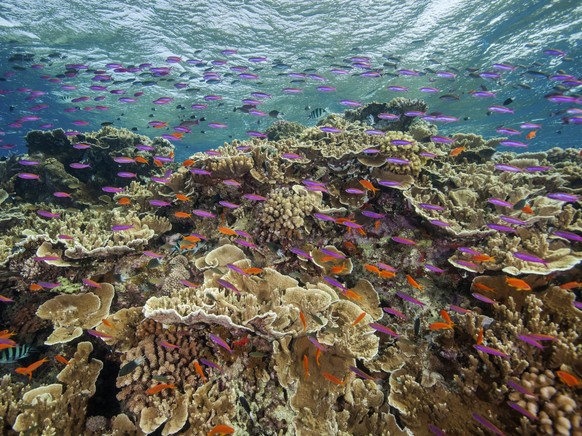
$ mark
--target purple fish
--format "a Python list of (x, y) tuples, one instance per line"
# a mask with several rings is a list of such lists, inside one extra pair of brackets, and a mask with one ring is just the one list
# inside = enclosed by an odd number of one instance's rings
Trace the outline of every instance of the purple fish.
[(133, 178), (137, 177), (137, 175), (136, 173), (128, 172), (118, 172), (117, 175), (118, 177), (125, 178)]
[(233, 351), (230, 347), (223, 339), (218, 336), (211, 334), (209, 334), (210, 339), (217, 344), (225, 349), (230, 353), (233, 353)]
[(160, 207), (170, 206), (171, 204), (171, 203), (161, 200), (149, 200), (149, 204), (153, 206)]
[(347, 288), (342, 284), (336, 280), (332, 278), (327, 276), (323, 276), (323, 279), (330, 284), (339, 288), (343, 290), (341, 291), (347, 291)]
[(461, 314), (466, 314), (471, 312), (471, 310), (463, 308), (459, 306), (450, 304), (449, 307), (450, 310)]
[(450, 144), (454, 142), (456, 140), (451, 138), (442, 136), (431, 136), (430, 138), (432, 142), (439, 143)]
[(285, 153), (281, 155), (283, 158), (292, 160), (295, 159), (302, 159), (305, 157), (303, 156), (298, 154), (292, 153)]
[(394, 121), (399, 120), (400, 116), (395, 114), (385, 113), (381, 113), (376, 116), (380, 119), (391, 121)]
[(419, 203), (418, 206), (424, 209), (431, 210), (441, 211), (445, 210), (445, 208), (441, 206), (437, 205), (424, 203)]
[(381, 214), (373, 211), (365, 210), (361, 212), (364, 216), (375, 219), (381, 219), (385, 217), (385, 214)]
[(514, 205), (506, 201), (502, 200), (498, 198), (490, 198), (486, 201), (489, 203), (498, 206), (506, 207), (510, 208), (514, 207), (512, 206)]
[(194, 169), (190, 169), (190, 171), (192, 174), (203, 175), (211, 176), (212, 172), (207, 170), (196, 168), (192, 168)]
[(420, 306), (422, 307), (426, 305), (422, 302), (401, 291), (397, 291), (396, 294), (396, 295), (404, 300)]
[(485, 296), (481, 294), (477, 293), (473, 293), (472, 296), (477, 299), (488, 304), (494, 304), (498, 303), (496, 301)]
[(156, 259), (160, 259), (164, 257), (162, 254), (159, 254), (152, 251), (145, 251), (142, 253), (146, 256)]
[(424, 264), (425, 269), (426, 269), (432, 272), (439, 273), (444, 273), (444, 270), (433, 265), (429, 264)]
[(383, 333), (387, 334), (396, 338), (400, 337), (400, 335), (391, 329), (381, 324), (377, 323), (370, 323), (369, 326), (375, 330), (380, 332)]
[(60, 257), (56, 256), (41, 256), (43, 257), (35, 256), (37, 257), (33, 257), (33, 260), (38, 262), (42, 262), (44, 261), (46, 262), (51, 261), (55, 261), (60, 260)]
[(522, 169), (517, 167), (505, 164), (497, 164), (496, 163), (495, 168), (502, 171), (511, 172), (520, 172), (523, 170)]
[(352, 100), (341, 100), (340, 103), (342, 105), (350, 107), (357, 107), (362, 106), (362, 103)]
[(553, 168), (550, 166), (533, 166), (531, 167), (527, 167), (526, 166), (525, 171), (530, 172), (542, 172), (551, 170)]
[(505, 436), (505, 433), (502, 431), (488, 420), (480, 415), (476, 413), (472, 413), (472, 416), (474, 420), (475, 420), (499, 436)]
[(433, 219), (434, 220), (429, 220), (429, 223), (439, 227), (448, 227), (452, 225), (448, 223), (441, 220)]
[(511, 254), (517, 258), (524, 261), (529, 262), (536, 263), (540, 263), (547, 267), (547, 261), (536, 256), (527, 253), (521, 252), (515, 252)]
[(388, 307), (384, 307), (383, 310), (385, 312), (396, 316), (402, 319), (407, 319), (406, 315), (399, 311), (395, 309)]
[(406, 159), (402, 158), (397, 158), (391, 157), (393, 158), (387, 158), (386, 160), (387, 162), (396, 164), (401, 165), (409, 165), (410, 163), (410, 161)]
[(512, 408), (526, 417), (532, 420), (538, 420), (538, 418), (534, 415), (516, 403), (508, 401), (507, 400), (507, 404)]
[(267, 200), (266, 197), (261, 196), (257, 194), (244, 194), (243, 197), (244, 198), (248, 200), (255, 201), (263, 201)]
[(219, 278), (215, 280), (217, 281), (216, 282), (225, 288), (230, 290), (240, 295), (240, 291), (231, 283), (226, 280)]
[(196, 209), (195, 209), (191, 211), (194, 215), (205, 218), (215, 218), (216, 216), (216, 215), (210, 212), (202, 210)]
[(503, 146), (521, 148), (527, 148), (528, 146), (527, 144), (519, 141), (513, 140), (504, 140), (499, 142), (499, 144)]
[(405, 145), (409, 145), (413, 144), (413, 141), (401, 139), (394, 139), (390, 141), (392, 145), (402, 146)]
[(241, 239), (234, 239), (233, 243), (234, 242), (237, 243), (239, 245), (250, 248), (258, 248), (257, 245), (250, 241), (245, 240)]
[(473, 249), (469, 247), (461, 247), (457, 248), (458, 251), (469, 254), (473, 256), (478, 256), (482, 254), (482, 253)]
[(507, 232), (514, 233), (517, 231), (516, 230), (510, 227), (498, 224), (486, 224), (487, 227), (493, 230), (502, 231)]
[(446, 433), (434, 425), (433, 424), (429, 424), (428, 427), (429, 431), (435, 435), (438, 436), (446, 436)]
[(510, 135), (519, 135), (523, 132), (510, 128), (506, 127), (498, 127), (497, 129), (496, 127), (496, 132), (501, 134)]
[(410, 239), (399, 237), (398, 236), (394, 236), (390, 238), (395, 242), (406, 245), (416, 245), (416, 242)]
[(355, 376), (357, 376), (363, 379), (368, 380), (374, 381), (376, 380), (375, 378), (356, 367), (352, 366), (350, 366), (349, 369), (357, 375)]
[(473, 346), (476, 350), (492, 355), (504, 358), (504, 359), (508, 359), (511, 357), (510, 356), (496, 349), (482, 345), (475, 344)]
[(90, 166), (89, 164), (85, 164), (77, 162), (76, 163), (72, 163), (68, 166), (71, 168), (76, 169), (83, 169), (90, 168)]
[(384, 132), (380, 130), (372, 129), (368, 129), (370, 130), (366, 130), (363, 132), (369, 135), (373, 135), (378, 136), (385, 135), (385, 132)]
[(545, 347), (540, 343), (536, 340), (526, 335), (518, 335), (517, 338), (533, 346), (543, 350)]
[(131, 229), (135, 226), (131, 225), (114, 225), (116, 226), (112, 226), (111, 229), (113, 231), (122, 231)]
[(283, 88), (282, 91), (285, 94), (298, 94), (303, 92), (303, 89), (299, 88), (287, 87), (288, 88)]
[(380, 153), (380, 150), (379, 150), (375, 148), (368, 148), (364, 150), (363, 149), (362, 153), (367, 154), (375, 154)]
[(312, 259), (312, 256), (308, 253), (298, 248), (293, 247), (293, 248), (290, 249), (291, 252), (301, 257), (308, 259)]
[(237, 204), (236, 204), (226, 201), (219, 201), (218, 204), (224, 207), (231, 209), (235, 209), (241, 206)]
[(40, 162), (38, 161), (26, 160), (22, 159), (17, 162), (21, 165), (30, 166), (34, 166), (40, 164)]
[(524, 225), (528, 224), (524, 221), (510, 216), (500, 216), (499, 218), (503, 221), (504, 221), (510, 224), (519, 225)]
[(53, 213), (49, 211), (43, 210), (38, 210), (37, 213), (38, 215), (43, 217), (52, 219), (55, 218), (60, 218), (60, 214), (56, 213)]
[(229, 263), (230, 264), (226, 264), (227, 267), (232, 270), (242, 275), (246, 276), (248, 275), (244, 270), (237, 266)]
[(201, 364), (216, 369), (220, 372), (222, 372), (222, 368), (213, 362), (203, 358), (200, 358), (199, 360)]
[(336, 219), (328, 215), (321, 213), (314, 213), (312, 216), (317, 219), (325, 221), (329, 221), (334, 222), (336, 221)]
[(320, 129), (320, 130), (327, 133), (340, 133), (344, 131), (341, 129), (329, 126), (322, 126), (318, 128)]
[(360, 195), (364, 195), (365, 193), (366, 192), (362, 190), (357, 188), (347, 188), (349, 189), (345, 189), (345, 192), (349, 194)]
[(552, 233), (552, 235), (566, 239), (573, 241), (580, 242), (582, 242), (582, 236), (578, 235), (574, 233), (563, 231), (556, 231)]
[(56, 282), (56, 283), (47, 282), (41, 281), (37, 282), (38, 285), (46, 289), (53, 289), (57, 287), (61, 286), (61, 283)]
[(324, 352), (328, 351), (327, 350), (327, 347), (322, 344), (318, 342), (316, 338), (311, 336), (308, 336), (308, 340), (321, 351)]
[(565, 202), (575, 202), (579, 200), (579, 197), (575, 195), (566, 193), (551, 193), (546, 195), (546, 197), (552, 199)]
[(534, 397), (538, 397), (537, 396), (523, 386), (511, 380), (507, 382), (507, 385), (528, 396)]

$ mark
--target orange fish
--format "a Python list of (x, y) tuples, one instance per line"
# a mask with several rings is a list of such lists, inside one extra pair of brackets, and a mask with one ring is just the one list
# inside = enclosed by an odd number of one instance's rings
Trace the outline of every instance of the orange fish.
[(569, 290), (570, 290), (582, 287), (582, 282), (570, 281), (572, 282), (565, 283), (558, 286), (562, 289)]
[(227, 227), (219, 227), (218, 230), (221, 233), (225, 235), (232, 236), (236, 236), (238, 235), (235, 230), (231, 229)]
[(374, 229), (376, 233), (377, 233), (381, 225), (381, 221), (380, 220), (376, 220), (374, 224)]
[(452, 329), (453, 327), (453, 325), (448, 323), (442, 322), (434, 322), (429, 325), (429, 329), (434, 331), (435, 330), (448, 329)]
[(194, 368), (195, 366), (196, 371), (198, 374), (202, 379), (205, 384), (207, 380), (205, 376), (202, 368), (199, 364), (197, 360), (196, 359), (193, 363)]
[(455, 325), (454, 324), (451, 319), (450, 316), (446, 310), (442, 309), (440, 311), (441, 318), (442, 317), (448, 324), (453, 325)]
[(7, 348), (12, 348), (16, 347), (16, 343), (0, 343), (0, 350), (9, 349)]
[(117, 200), (117, 204), (122, 205), (130, 205), (131, 203), (131, 199), (128, 197), (122, 197)]
[(524, 137), (529, 140), (535, 138), (537, 133), (537, 132), (538, 131), (534, 130), (530, 132)]
[(188, 159), (182, 162), (182, 166), (187, 167), (192, 166), (195, 162), (196, 161), (192, 159)]
[(168, 127), (168, 123), (166, 122), (157, 122), (153, 124), (152, 127), (156, 129), (160, 129), (166, 127)]
[(158, 393), (165, 389), (174, 389), (177, 387), (173, 384), (161, 383), (146, 390), (146, 394), (149, 395), (153, 395)]
[(317, 366), (321, 366), (320, 365), (319, 359), (321, 354), (321, 350), (318, 348), (317, 347), (315, 358), (316, 356), (316, 360)]
[(328, 380), (338, 385), (343, 385), (346, 383), (331, 374), (330, 374), (326, 372), (322, 372), (322, 376)]
[(19, 374), (26, 375), (28, 375), (30, 380), (32, 379), (32, 372), (39, 368), (41, 365), (48, 361), (48, 357), (47, 359), (46, 357), (42, 359), (38, 361), (37, 361), (26, 367), (21, 367), (16, 369), (15, 372)]
[(533, 215), (535, 213), (532, 208), (528, 205), (526, 204), (521, 210), (522, 212)]
[(512, 287), (519, 291), (531, 291), (532, 289), (530, 285), (526, 282), (523, 280), (515, 278), (506, 277), (505, 279), (507, 284)]
[(472, 284), (474, 287), (480, 290), (490, 292), (496, 292), (495, 289), (492, 288), (482, 283), (476, 282)]
[(190, 213), (184, 212), (175, 212), (174, 215), (178, 218), (190, 218), (192, 215)]
[(242, 347), (246, 346), (249, 342), (249, 337), (248, 335), (238, 340), (233, 341), (232, 344), (233, 346), (238, 347)]
[(29, 290), (34, 291), (38, 291), (43, 289), (43, 287), (35, 283), (31, 283), (29, 287)]
[(208, 432), (207, 436), (221, 435), (232, 434), (236, 431), (235, 430), (234, 428), (224, 424), (219, 424), (214, 427)]
[(366, 314), (366, 312), (362, 312), (354, 321), (351, 325), (354, 326), (358, 324), (358, 323), (362, 321)]
[(580, 379), (573, 375), (567, 372), (563, 371), (557, 371), (556, 373), (562, 382), (566, 384), (570, 387), (577, 387), (581, 385), (582, 385), (582, 381)]
[(324, 263), (332, 261), (338, 258), (335, 257), (330, 255), (326, 255), (328, 256), (324, 256), (320, 261)]
[(11, 332), (8, 330), (3, 330), (1, 331), (0, 332), (0, 339), (7, 339), (16, 335), (16, 333), (15, 332)]
[(303, 330), (305, 333), (307, 326), (306, 320), (305, 316), (301, 310), (299, 312), (299, 316), (302, 324), (303, 326)]
[(187, 196), (179, 193), (175, 195), (178, 200), (183, 201), (190, 201), (190, 198)]
[(188, 236), (183, 236), (183, 239), (190, 242), (195, 243), (199, 242), (202, 240), (198, 237), (193, 235), (186, 235)]
[(480, 262), (491, 262), (495, 261), (495, 258), (491, 256), (484, 254), (478, 254), (480, 255), (475, 255), (471, 258), (475, 261)]
[(452, 157), (459, 156), (457, 155), (461, 154), (466, 148), (462, 146), (461, 147), (453, 148), (455, 149), (451, 150), (450, 155)]
[(349, 299), (356, 300), (358, 300), (362, 298), (362, 296), (356, 293), (349, 289), (344, 292), (344, 296)]
[[(178, 139), (179, 139), (183, 138), (184, 134), (184, 133), (179, 132), (175, 132), (169, 135), (172, 136)], [(170, 153), (170, 157), (173, 157), (172, 153)]]
[(259, 274), (263, 272), (263, 269), (261, 268), (255, 267), (245, 268), (244, 271), (245, 273), (251, 275), (255, 275)]
[(392, 278), (396, 276), (396, 273), (391, 271), (385, 270), (381, 270), (379, 274), (379, 277), (384, 278)]
[(102, 319), (102, 323), (109, 328), (113, 328), (115, 329), (116, 327), (111, 322), (106, 319)]
[(381, 272), (379, 268), (377, 266), (368, 264), (364, 264), (364, 267), (367, 271), (372, 272), (379, 275)]
[(134, 158), (135, 162), (144, 164), (148, 164), (150, 162), (147, 159), (141, 156), (138, 156)]
[(165, 165), (158, 159), (154, 159), (153, 162), (155, 166), (159, 167), (163, 167)]
[(476, 341), (476, 345), (481, 345), (483, 340), (483, 327), (480, 327), (479, 329), (478, 336)]
[(54, 359), (61, 363), (67, 365), (71, 362), (61, 355), (56, 355)]
[(359, 182), (366, 190), (371, 191), (374, 193), (376, 193), (379, 189), (373, 186), (371, 182), (367, 180), (363, 179), (361, 180), (359, 180)]
[(416, 280), (409, 275), (406, 275), (407, 280), (410, 285), (417, 289), (421, 291), (423, 291), (423, 286), (419, 284)]
[(303, 357), (303, 364), (305, 372), (305, 378), (309, 377), (308, 360), (308, 358), (306, 354), (304, 354)]
[(180, 247), (181, 250), (187, 250), (194, 249), (196, 245), (196, 244), (181, 244)]
[(339, 265), (335, 266), (330, 269), (331, 273), (335, 275), (339, 274), (343, 272), (347, 269), (347, 265), (345, 264), (341, 265)]

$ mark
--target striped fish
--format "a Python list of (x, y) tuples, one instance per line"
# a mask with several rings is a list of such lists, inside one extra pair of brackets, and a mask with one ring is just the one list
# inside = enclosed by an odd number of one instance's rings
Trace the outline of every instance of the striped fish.
[(324, 115), (327, 111), (326, 109), (322, 108), (314, 108), (316, 109), (312, 110), (308, 117), (308, 119), (317, 119)]
[(30, 353), (34, 352), (34, 348), (26, 344), (24, 344), (19, 346), (3, 350), (0, 356), (0, 364), (9, 364), (14, 363), (21, 359), (28, 357)]

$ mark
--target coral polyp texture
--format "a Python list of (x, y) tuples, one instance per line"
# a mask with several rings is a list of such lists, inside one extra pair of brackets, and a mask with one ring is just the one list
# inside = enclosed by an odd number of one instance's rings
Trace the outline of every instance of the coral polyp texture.
[[(582, 183), (582, 156), (572, 149), (520, 154), (498, 151), (502, 138), (485, 139), (467, 132), (440, 138), (437, 127), (416, 115), (429, 110), (424, 101), (399, 98), (387, 103), (372, 103), (341, 114), (328, 114), (314, 127), (279, 121), (263, 136), (244, 141), (235, 140), (208, 153), (196, 153), (184, 162), (174, 162), (174, 147), (167, 139), (153, 139), (108, 126), (97, 132), (68, 136), (61, 130), (28, 134), (28, 158), (37, 161), (35, 176), (19, 176), (14, 158), (3, 161), (0, 189), (0, 279), (2, 304), (0, 414), (3, 434), (85, 434), (92, 435), (153, 434), (386, 435), (441, 434), (579, 434), (582, 368), (579, 290), (582, 286)], [(75, 144), (90, 144), (84, 160), (93, 170), (80, 172)]]

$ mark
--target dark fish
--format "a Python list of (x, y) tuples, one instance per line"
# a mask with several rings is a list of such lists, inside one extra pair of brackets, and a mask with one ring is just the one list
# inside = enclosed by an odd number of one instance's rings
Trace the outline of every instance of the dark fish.
[(507, 98), (503, 103), (504, 106), (506, 106), (512, 103), (515, 99), (513, 98)]
[(449, 101), (456, 101), (460, 100), (460, 97), (456, 95), (450, 94), (446, 94), (439, 97), (440, 100)]
[(520, 200), (513, 205), (513, 209), (516, 210), (520, 210), (524, 208), (526, 204), (527, 200), (527, 197), (521, 200)]
[(156, 375), (152, 376), (152, 379), (159, 382), (164, 383), (168, 383), (170, 380), (171, 379), (167, 376), (159, 375)]
[(262, 358), (266, 357), (266, 354), (261, 352), (255, 351), (253, 351), (249, 353), (250, 358), (251, 357), (258, 358)]
[(31, 353), (35, 351), (34, 348), (27, 344), (22, 345), (6, 349), (0, 354), (0, 364), (9, 364), (14, 363), (21, 359), (28, 357)]
[(310, 316), (319, 324), (323, 326), (324, 324), (323, 320), (314, 314), (310, 313)]
[(101, 126), (109, 126), (115, 124), (112, 122), (103, 122), (102, 121)]
[(118, 376), (121, 377), (129, 374), (133, 372), (137, 367), (143, 363), (143, 357), (140, 357), (136, 359), (132, 361), (131, 361), (120, 368)]
[(416, 317), (414, 321), (414, 333), (417, 338), (420, 334), (420, 330), (421, 324), (420, 317)]
[(322, 108), (314, 108), (316, 109), (312, 110), (308, 117), (308, 119), (315, 119), (319, 118), (324, 115), (327, 111), (326, 109)]
[(280, 116), (278, 115), (284, 115), (284, 114), (276, 110), (273, 110), (268, 113), (268, 114), (270, 117), (277, 118)]
[(239, 401), (244, 409), (249, 415), (249, 416), (253, 422), (254, 421), (254, 417), (253, 417), (249, 403), (247, 401), (244, 396), (239, 396)]

